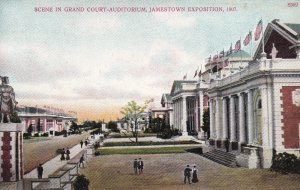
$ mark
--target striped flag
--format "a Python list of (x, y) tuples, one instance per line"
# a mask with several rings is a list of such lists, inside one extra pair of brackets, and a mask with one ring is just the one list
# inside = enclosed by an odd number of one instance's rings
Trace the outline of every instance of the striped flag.
[(262, 31), (262, 20), (260, 20), (256, 27), (255, 33), (254, 34), (254, 38), (256, 42), (260, 37), (260, 35)]
[(220, 58), (224, 57), (224, 49), (220, 52), (219, 57)]
[(202, 70), (200, 70), (198, 74), (198, 77), (201, 77), (202, 73)]
[(250, 30), (249, 32), (246, 36), (243, 42), (243, 45), (246, 46), (248, 45), (251, 40), (252, 36), (252, 34)]
[(236, 53), (240, 50), (241, 46), (241, 42), (242, 41), (238, 40), (235, 45), (234, 53), (235, 52)]
[(227, 67), (229, 63), (229, 58), (225, 59), (222, 63), (222, 68)]
[(227, 58), (232, 52), (232, 43), (230, 47), (227, 51), (226, 54)]
[(213, 61), (215, 61), (219, 58), (218, 55), (218, 54), (213, 57)]
[(194, 78), (197, 76), (198, 68), (197, 67), (197, 71), (196, 69), (193, 79)]

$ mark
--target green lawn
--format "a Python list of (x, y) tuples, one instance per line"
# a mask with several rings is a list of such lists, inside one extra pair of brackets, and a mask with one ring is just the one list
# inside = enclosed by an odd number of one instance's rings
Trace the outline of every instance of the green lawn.
[(114, 148), (110, 149), (104, 148), (106, 149), (98, 149), (97, 152), (100, 152), (100, 155), (120, 154), (154, 154), (179, 153), (184, 153), (186, 152), (185, 149), (191, 148), (193, 147), (182, 146), (180, 147), (170, 147), (144, 148), (124, 148), (118, 149)]

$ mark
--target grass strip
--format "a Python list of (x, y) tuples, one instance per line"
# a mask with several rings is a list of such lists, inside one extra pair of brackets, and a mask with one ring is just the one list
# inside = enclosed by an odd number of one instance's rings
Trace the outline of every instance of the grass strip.
[(191, 140), (189, 141), (164, 141), (160, 142), (150, 141), (139, 141), (138, 143), (132, 142), (106, 142), (105, 141), (104, 146), (108, 147), (109, 146), (138, 146), (155, 145), (168, 145), (189, 144), (198, 144), (200, 143)]
[(192, 147), (159, 147), (155, 148), (155, 147), (153, 148), (129, 148), (115, 149), (117, 148), (111, 149), (101, 149), (101, 148), (96, 151), (98, 153), (100, 153), (100, 155), (104, 155), (119, 154), (158, 154), (177, 153), (184, 153), (186, 152), (185, 149), (188, 149)]

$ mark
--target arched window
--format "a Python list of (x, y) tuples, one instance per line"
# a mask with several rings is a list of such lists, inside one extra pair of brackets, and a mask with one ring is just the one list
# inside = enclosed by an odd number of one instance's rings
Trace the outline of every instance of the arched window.
[(261, 109), (262, 108), (262, 104), (261, 99), (258, 99), (257, 104), (257, 109)]

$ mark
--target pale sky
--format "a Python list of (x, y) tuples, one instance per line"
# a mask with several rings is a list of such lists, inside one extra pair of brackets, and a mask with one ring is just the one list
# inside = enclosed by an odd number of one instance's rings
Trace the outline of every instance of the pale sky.
[[(45, 105), (78, 112), (79, 119), (101, 119), (110, 120), (120, 116), (120, 108), (132, 99), (141, 102), (150, 98), (155, 98), (155, 106), (159, 106), (162, 93), (169, 93), (174, 80), (180, 80), (187, 73), (188, 79), (193, 79), (194, 71), (203, 64), (205, 58), (227, 49), (238, 40), (254, 29), (262, 17), (264, 24), (276, 18), (285, 23), (300, 23), (300, 7), (288, 7), (288, 1), (282, 0), (255, 1), (191, 0), (164, 1), (160, 0), (39, 0), (24, 1), (12, 0), (0, 2), (0, 75), (10, 77), (10, 85), (14, 87), (18, 104), (44, 107)], [(148, 12), (138, 13), (113, 13), (63, 12), (52, 12), (48, 13), (34, 12), (34, 7), (82, 7), (86, 8), (91, 7), (146, 7)], [(172, 12), (162, 13), (154, 13), (149, 11), (149, 7), (177, 7), (185, 7), (187, 11), (179, 13)], [(209, 6), (223, 7), (224, 12), (187, 12), (188, 7), (211, 7)], [(236, 6), (237, 12), (226, 12), (226, 6)], [(244, 50), (249, 51), (248, 46)]]

